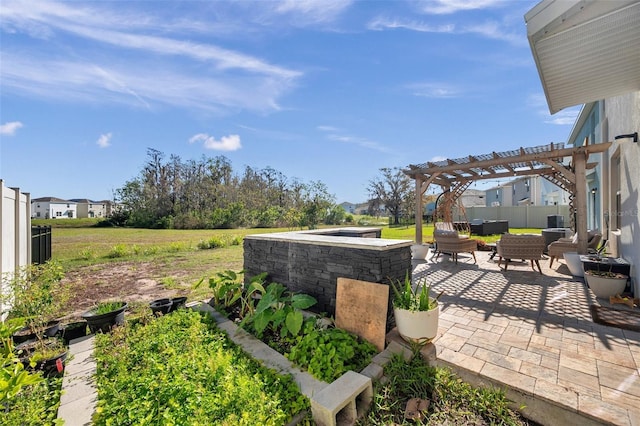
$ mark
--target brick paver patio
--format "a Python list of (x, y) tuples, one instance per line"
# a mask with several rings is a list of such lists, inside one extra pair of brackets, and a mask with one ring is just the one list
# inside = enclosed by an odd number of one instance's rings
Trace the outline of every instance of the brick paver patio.
[(414, 279), (426, 279), (435, 295), (442, 290), (439, 334), (434, 340), (435, 362), (450, 366), (466, 379), (508, 386), (508, 396), (515, 401), (522, 401), (533, 416), (545, 424), (590, 424), (640, 425), (640, 333), (600, 325), (593, 322), (589, 310), (589, 304), (609, 305), (608, 301), (597, 299), (580, 278), (573, 278), (563, 263), (548, 267), (548, 260), (541, 261), (543, 275), (531, 269), (529, 262), (512, 262), (508, 271), (500, 270), (495, 259), (490, 261), (488, 252), (477, 252), (478, 265), (470, 258), (460, 257), (457, 265), (444, 256), (432, 261), (430, 253), (424, 261), (414, 261)]

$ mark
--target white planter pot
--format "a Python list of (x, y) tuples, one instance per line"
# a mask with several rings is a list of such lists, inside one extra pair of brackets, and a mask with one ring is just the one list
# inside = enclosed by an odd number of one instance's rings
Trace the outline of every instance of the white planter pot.
[(439, 305), (433, 309), (428, 311), (411, 311), (403, 309), (394, 308), (394, 316), (398, 332), (403, 339), (410, 342), (425, 343), (437, 336), (439, 315)]
[(425, 244), (415, 244), (411, 246), (412, 259), (417, 260), (425, 260), (427, 255), (428, 255), (429, 249), (429, 245)]
[(624, 276), (615, 278), (593, 275), (587, 271), (584, 275), (586, 281), (589, 287), (597, 297), (602, 298), (610, 298), (608, 297), (621, 294), (625, 289), (628, 277)]
[(584, 272), (583, 263), (580, 259), (580, 255), (576, 252), (564, 252), (563, 255), (567, 266), (572, 276), (579, 277), (584, 277)]

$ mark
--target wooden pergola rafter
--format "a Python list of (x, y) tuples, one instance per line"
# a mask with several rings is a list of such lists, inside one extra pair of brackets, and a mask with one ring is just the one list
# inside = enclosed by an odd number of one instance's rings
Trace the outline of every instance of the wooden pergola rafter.
[[(578, 242), (579, 252), (584, 253), (587, 247), (586, 188), (586, 170), (595, 166), (596, 163), (587, 163), (589, 155), (604, 152), (611, 146), (610, 142), (589, 145), (587, 138), (582, 146), (567, 148), (561, 143), (522, 148), (516, 150), (479, 155), (471, 155), (458, 159), (451, 159), (408, 166), (404, 173), (415, 180), (415, 192), (416, 242), (422, 242), (422, 228), (423, 196), (431, 184), (439, 185), (442, 189), (445, 197), (444, 206), (453, 206), (463, 191), (457, 190), (461, 188), (466, 189), (471, 182), (479, 180), (503, 178), (518, 176), (539, 175), (570, 193), (571, 225), (578, 233)], [(570, 163), (566, 164), (566, 158), (570, 158)]]

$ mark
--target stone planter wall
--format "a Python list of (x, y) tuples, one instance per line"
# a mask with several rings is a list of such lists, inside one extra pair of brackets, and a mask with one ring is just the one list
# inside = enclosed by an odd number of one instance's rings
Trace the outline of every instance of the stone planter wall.
[(281, 283), (292, 291), (305, 293), (314, 296), (319, 303), (310, 309), (319, 312), (326, 312), (331, 315), (335, 315), (337, 278), (342, 277), (380, 283), (389, 283), (389, 279), (404, 279), (406, 272), (412, 270), (410, 246), (414, 243), (408, 240), (387, 240), (376, 238), (357, 238), (351, 237), (319, 235), (308, 232), (292, 232), (288, 233), (251, 235), (244, 238), (244, 258), (245, 280), (262, 272), (268, 272), (270, 281)]

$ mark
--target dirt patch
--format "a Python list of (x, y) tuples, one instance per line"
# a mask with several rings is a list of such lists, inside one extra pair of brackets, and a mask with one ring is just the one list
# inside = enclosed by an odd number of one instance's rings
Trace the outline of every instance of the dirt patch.
[[(110, 299), (123, 300), (129, 302), (150, 302), (159, 298), (172, 297), (186, 295), (186, 292), (179, 289), (167, 289), (156, 277), (161, 276), (166, 277), (166, 271), (161, 274), (158, 265), (151, 262), (142, 263), (138, 262), (123, 262), (95, 265), (77, 269), (67, 273), (60, 285), (69, 286), (71, 295), (68, 305), (71, 312), (69, 316), (77, 316), (99, 302)], [(177, 282), (181, 282), (180, 276), (172, 276)]]

